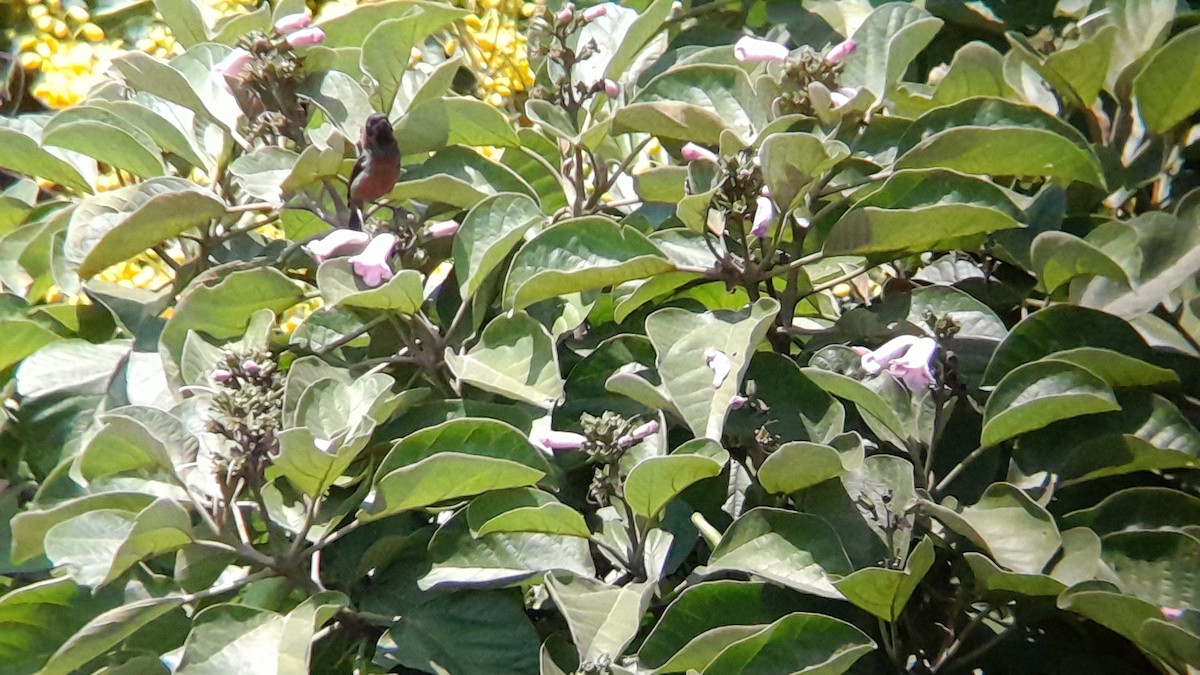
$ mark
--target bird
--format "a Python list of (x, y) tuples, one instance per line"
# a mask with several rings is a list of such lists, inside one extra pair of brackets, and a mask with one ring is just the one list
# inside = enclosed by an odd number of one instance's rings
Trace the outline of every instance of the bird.
[(362, 230), (364, 205), (389, 193), (395, 185), (399, 176), (401, 155), (392, 126), (386, 114), (374, 113), (366, 120), (361, 139), (362, 150), (350, 174), (348, 197), (351, 212), (348, 227), (354, 230)]

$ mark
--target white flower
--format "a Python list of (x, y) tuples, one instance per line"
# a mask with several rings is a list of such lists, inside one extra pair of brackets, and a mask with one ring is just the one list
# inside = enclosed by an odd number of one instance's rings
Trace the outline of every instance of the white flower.
[(775, 208), (771, 199), (766, 196), (758, 196), (756, 203), (756, 208), (751, 231), (751, 235), (758, 238), (762, 238), (767, 234), (769, 227), (775, 216)]
[(305, 245), (303, 249), (318, 263), (341, 254), (360, 252), (368, 244), (369, 236), (364, 232), (346, 229), (336, 229), (320, 239)]
[(778, 62), (786, 60), (790, 52), (786, 46), (773, 42), (747, 36), (740, 39), (734, 46), (735, 58), (738, 62), (747, 63), (770, 62)]
[(547, 430), (534, 435), (530, 440), (537, 446), (545, 451), (566, 450), (574, 450), (582, 448), (587, 443), (587, 438), (581, 434), (563, 431)]
[(705, 350), (703, 357), (706, 364), (714, 373), (713, 382), (712, 386), (716, 388), (721, 386), (727, 377), (731, 369), (732, 364), (729, 358), (724, 352), (710, 348)]

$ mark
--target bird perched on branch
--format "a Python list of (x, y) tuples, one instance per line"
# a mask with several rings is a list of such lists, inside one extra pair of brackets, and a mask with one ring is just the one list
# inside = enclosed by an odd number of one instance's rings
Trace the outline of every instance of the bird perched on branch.
[(400, 151), (390, 122), (385, 114), (375, 113), (368, 117), (363, 130), (361, 142), (362, 150), (350, 174), (349, 201), (351, 210), (349, 229), (362, 230), (364, 204), (375, 200), (389, 193), (396, 184), (400, 169)]

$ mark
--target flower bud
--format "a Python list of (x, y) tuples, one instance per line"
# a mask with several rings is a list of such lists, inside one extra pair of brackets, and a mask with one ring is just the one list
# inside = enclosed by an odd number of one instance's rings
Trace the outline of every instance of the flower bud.
[(656, 433), (659, 428), (659, 423), (653, 420), (637, 427), (628, 434), (620, 437), (617, 442), (622, 447), (628, 447), (637, 441), (642, 440)]
[(607, 9), (605, 5), (600, 5), (589, 8), (583, 12), (583, 17), (584, 21), (591, 22), (603, 16), (607, 13)]
[(857, 44), (853, 39), (847, 39), (831, 48), (825, 57), (825, 63), (832, 66), (842, 62), (851, 54), (855, 51)]
[(322, 29), (315, 27), (311, 27), (302, 29), (290, 34), (286, 38), (287, 44), (292, 47), (309, 46), (319, 44), (325, 40), (325, 34)]
[(242, 370), (251, 375), (255, 375), (261, 372), (261, 366), (253, 360), (245, 360), (241, 365)]
[(574, 450), (582, 448), (587, 443), (587, 438), (581, 434), (569, 432), (549, 430), (536, 435), (532, 440), (534, 444), (546, 450)]
[(688, 162), (702, 160), (717, 162), (719, 158), (716, 154), (701, 146), (689, 142), (682, 147), (681, 151), (681, 155), (684, 160)]
[(569, 3), (561, 10), (559, 12), (556, 17), (557, 22), (560, 26), (569, 23), (574, 17), (574, 5)]
[(211, 379), (215, 382), (220, 383), (227, 382), (232, 377), (232, 373), (230, 371), (223, 369), (215, 369), (211, 375)]
[(611, 79), (605, 79), (603, 82), (603, 90), (606, 96), (610, 98), (615, 98), (620, 95), (621, 90), (620, 85), (615, 81)]
[(331, 232), (323, 238), (305, 245), (304, 250), (318, 263), (342, 253), (356, 253), (362, 250), (369, 241), (368, 235), (364, 232), (345, 229), (338, 229)]
[(455, 221), (451, 220), (431, 224), (425, 230), (429, 237), (434, 238), (440, 238), (453, 236), (460, 229), (460, 224)]
[(243, 69), (253, 60), (253, 56), (249, 51), (239, 48), (234, 50), (223, 59), (212, 67), (213, 72), (228, 77), (239, 77)]
[(282, 34), (287, 34), (308, 27), (312, 22), (312, 17), (305, 13), (297, 13), (285, 16), (281, 18), (275, 23), (274, 27), (276, 31)]
[(769, 227), (775, 216), (775, 208), (771, 199), (766, 196), (759, 196), (756, 201), (756, 208), (751, 231), (751, 235), (758, 238), (762, 238), (767, 234)]
[(739, 395), (735, 395), (730, 399), (729, 408), (731, 410), (738, 410), (742, 408), (747, 404), (749, 400), (747, 397)]
[(773, 42), (747, 36), (740, 39), (734, 46), (735, 58), (738, 62), (745, 63), (772, 62), (782, 62), (788, 57), (789, 51), (786, 46)]

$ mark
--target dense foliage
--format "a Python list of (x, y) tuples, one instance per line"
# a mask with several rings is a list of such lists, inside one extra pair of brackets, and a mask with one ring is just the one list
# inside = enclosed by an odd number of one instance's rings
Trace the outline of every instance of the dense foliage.
[[(1191, 673), (1200, 667), (1200, 192), (1200, 16), (1173, 0), (869, 2), (865, 0), (645, 1), (587, 6), (387, 0), (308, 15), (304, 0), (283, 0), (223, 13), (191, 0), (155, 0), (163, 40), (111, 54), (111, 69), (76, 97), (37, 96), (63, 110), (0, 118), (0, 386), (0, 524), (0, 674), (31, 673), (893, 673)], [(387, 114), (404, 157), (392, 192), (366, 207), (366, 232), (351, 231), (347, 186), (367, 117)]]

